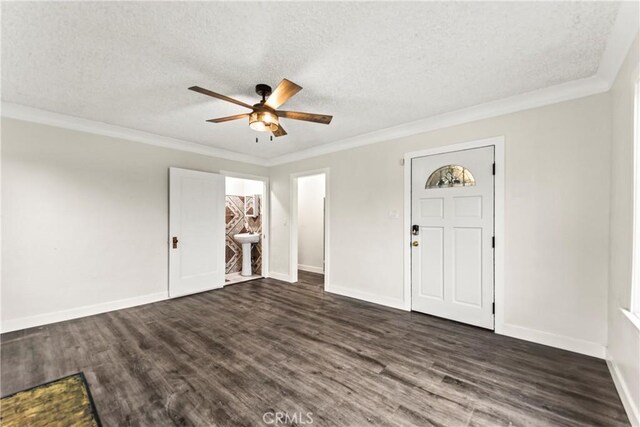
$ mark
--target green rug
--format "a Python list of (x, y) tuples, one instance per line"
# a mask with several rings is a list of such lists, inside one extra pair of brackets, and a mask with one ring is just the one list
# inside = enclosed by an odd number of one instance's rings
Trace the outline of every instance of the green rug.
[(100, 422), (85, 378), (82, 373), (78, 373), (3, 397), (0, 401), (0, 424), (4, 427), (28, 426), (32, 427), (47, 426), (85, 426), (100, 427)]

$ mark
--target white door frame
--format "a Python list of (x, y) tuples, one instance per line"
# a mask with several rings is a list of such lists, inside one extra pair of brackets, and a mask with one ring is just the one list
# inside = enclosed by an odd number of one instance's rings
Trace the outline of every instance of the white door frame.
[(495, 308), (494, 329), (496, 333), (503, 333), (504, 317), (504, 265), (505, 233), (504, 216), (505, 194), (505, 169), (504, 136), (490, 138), (443, 146), (417, 151), (404, 153), (404, 227), (403, 231), (404, 257), (404, 309), (410, 312), (411, 308), (411, 208), (411, 166), (413, 158), (453, 152), (489, 146), (494, 146), (496, 170), (494, 185), (494, 232), (495, 238), (494, 261), (494, 296)]
[(325, 260), (324, 267), (324, 287), (326, 290), (329, 286), (330, 258), (329, 254), (330, 230), (330, 168), (323, 168), (312, 170), (290, 174), (290, 236), (289, 279), (292, 284), (298, 281), (298, 178), (307, 176), (311, 176), (324, 174), (325, 178), (325, 189), (324, 238), (324, 256)]
[(223, 170), (219, 172), (222, 176), (259, 181), (263, 181), (263, 191), (264, 191), (261, 210), (262, 214), (262, 235), (261, 239), (262, 251), (262, 268), (261, 275), (266, 278), (269, 277), (270, 247), (270, 182), (268, 177), (249, 174)]

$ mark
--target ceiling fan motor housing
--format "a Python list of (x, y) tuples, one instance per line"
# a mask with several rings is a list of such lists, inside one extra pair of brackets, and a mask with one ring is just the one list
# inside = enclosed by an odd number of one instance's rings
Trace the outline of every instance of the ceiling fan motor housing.
[(272, 88), (268, 85), (264, 84), (257, 84), (255, 88), (257, 94), (260, 95), (263, 99), (263, 101), (270, 96), (272, 92)]

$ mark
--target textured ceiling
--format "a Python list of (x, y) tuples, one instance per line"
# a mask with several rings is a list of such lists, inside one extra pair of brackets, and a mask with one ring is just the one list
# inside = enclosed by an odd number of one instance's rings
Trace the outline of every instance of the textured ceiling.
[[(601, 2), (488, 3), (346, 3), (303, 3), (100, 2), (2, 2), (2, 97), (5, 101), (268, 158), (494, 100), (595, 75), (620, 4)], [(335, 115), (331, 126), (282, 119), (288, 135), (271, 142), (249, 128), (244, 120), (220, 124), (205, 123), (205, 119), (242, 113), (245, 109), (186, 90), (195, 84), (252, 104), (258, 100), (253, 86), (263, 82), (274, 86), (285, 77), (305, 87), (284, 109)], [(256, 135), (265, 140), (255, 145)]]

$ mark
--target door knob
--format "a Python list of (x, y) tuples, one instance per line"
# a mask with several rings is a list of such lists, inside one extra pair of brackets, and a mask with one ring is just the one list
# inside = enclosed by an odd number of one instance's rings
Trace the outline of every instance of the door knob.
[(413, 241), (412, 244), (412, 246), (416, 247), (419, 246), (419, 242), (417, 241)]
[(173, 237), (172, 240), (172, 245), (173, 249), (176, 249), (178, 245), (178, 239), (177, 237)]

